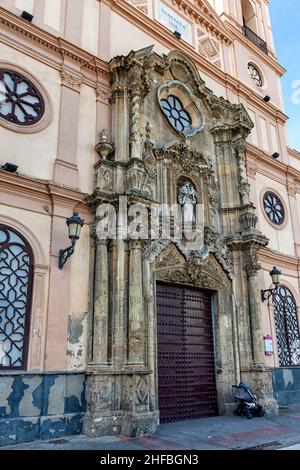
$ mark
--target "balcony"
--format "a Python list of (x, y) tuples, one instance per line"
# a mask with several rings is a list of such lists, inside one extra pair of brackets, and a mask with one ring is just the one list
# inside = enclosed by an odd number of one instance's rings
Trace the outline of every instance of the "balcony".
[(245, 24), (243, 27), (244, 35), (255, 45), (266, 54), (268, 54), (268, 50), (267, 43), (261, 38), (253, 31), (248, 27)]

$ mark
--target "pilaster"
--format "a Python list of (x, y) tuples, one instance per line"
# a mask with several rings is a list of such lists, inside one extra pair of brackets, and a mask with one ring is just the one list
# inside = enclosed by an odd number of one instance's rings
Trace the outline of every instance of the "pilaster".
[(59, 184), (72, 187), (78, 187), (77, 149), (78, 125), (79, 121), (80, 89), (82, 81), (82, 76), (80, 72), (75, 72), (67, 66), (63, 66), (61, 72), (61, 94), (60, 119), (58, 143), (57, 158), (55, 162), (54, 175), (54, 181)]

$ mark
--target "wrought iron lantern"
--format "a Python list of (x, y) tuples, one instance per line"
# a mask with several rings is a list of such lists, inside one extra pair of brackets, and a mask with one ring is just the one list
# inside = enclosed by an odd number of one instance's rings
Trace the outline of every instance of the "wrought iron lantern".
[(62, 269), (68, 258), (74, 253), (75, 247), (77, 241), (80, 237), (81, 229), (84, 224), (84, 220), (81, 219), (77, 212), (74, 212), (72, 216), (65, 221), (68, 227), (68, 236), (71, 241), (71, 245), (65, 249), (59, 250), (59, 269)]
[(276, 294), (278, 288), (280, 284), (280, 280), (281, 272), (277, 267), (272, 267), (274, 268), (270, 271), (270, 275), (272, 279), (272, 282), (274, 286), (273, 288), (265, 290), (261, 290), (261, 294), (262, 302), (269, 299), (272, 295)]

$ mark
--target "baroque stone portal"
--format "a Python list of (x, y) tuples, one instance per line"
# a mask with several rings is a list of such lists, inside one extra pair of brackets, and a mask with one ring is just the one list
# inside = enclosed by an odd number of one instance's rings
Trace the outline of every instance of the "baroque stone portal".
[[(216, 380), (219, 414), (229, 410), (233, 402), (231, 386), (246, 376), (270, 412), (276, 412), (276, 403), (272, 396), (270, 371), (265, 367), (260, 306), (256, 277), (258, 271), (257, 252), (269, 242), (256, 228), (255, 209), (251, 203), (245, 165), (244, 143), (253, 125), (243, 105), (232, 104), (224, 99), (216, 97), (205, 85), (192, 61), (180, 51), (171, 51), (168, 56), (158, 56), (151, 47), (123, 56), (116, 57), (110, 62), (111, 90), (112, 134), (102, 133), (102, 140), (97, 149), (101, 158), (95, 167), (95, 190), (88, 200), (95, 214), (100, 203), (111, 203), (118, 209), (118, 195), (128, 196), (128, 207), (136, 203), (141, 203), (150, 208), (152, 204), (175, 204), (187, 198), (193, 205), (196, 201), (204, 206), (204, 243), (192, 251), (187, 249), (185, 242), (176, 238), (153, 240), (131, 240), (122, 238), (113, 240), (100, 240), (95, 237), (95, 266), (92, 322), (93, 342), (87, 376), (87, 411), (84, 422), (84, 432), (89, 435), (122, 434), (133, 436), (151, 434), (159, 423), (158, 376), (156, 324), (156, 281), (210, 290), (213, 304), (214, 349)], [(184, 118), (187, 128), (194, 131), (183, 132), (182, 125), (175, 123)], [(117, 214), (119, 234), (126, 222)], [(160, 102), (159, 90), (163, 90), (165, 102)], [(167, 110), (173, 119), (170, 124), (166, 118)], [(167, 102), (169, 107), (163, 112), (162, 107)]]

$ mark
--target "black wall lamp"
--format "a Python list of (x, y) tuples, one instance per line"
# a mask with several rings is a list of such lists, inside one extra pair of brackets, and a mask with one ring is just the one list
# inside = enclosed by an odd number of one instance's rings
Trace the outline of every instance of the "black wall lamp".
[(32, 22), (33, 18), (33, 15), (30, 13), (24, 10), (23, 12), (22, 10), (21, 16), (23, 19), (29, 22)]
[(10, 173), (16, 173), (18, 169), (18, 166), (14, 164), (10, 163), (4, 163), (6, 164), (2, 165), (1, 169)]
[(173, 33), (174, 35), (177, 39), (181, 39), (181, 33), (179, 31), (175, 30)]
[(81, 229), (84, 224), (84, 220), (81, 219), (77, 212), (74, 212), (72, 217), (68, 218), (66, 221), (68, 228), (68, 234), (70, 241), (71, 239), (71, 244), (68, 248), (59, 250), (59, 269), (62, 269), (68, 258), (74, 253), (76, 242), (80, 237)]
[(277, 267), (273, 267), (272, 271), (270, 271), (270, 275), (272, 279), (272, 281), (275, 287), (270, 289), (265, 290), (261, 290), (261, 296), (262, 302), (269, 299), (271, 296), (275, 294), (280, 284), (280, 279), (281, 271), (278, 270)]

